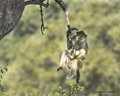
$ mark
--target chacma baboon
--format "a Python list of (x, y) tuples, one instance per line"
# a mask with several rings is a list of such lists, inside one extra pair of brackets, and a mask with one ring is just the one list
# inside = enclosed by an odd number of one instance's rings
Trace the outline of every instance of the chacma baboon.
[(69, 75), (67, 76), (66, 77), (67, 81), (68, 80), (75, 76), (75, 72), (77, 75), (76, 82), (79, 83), (80, 75), (80, 69), (82, 68), (83, 62), (85, 59), (87, 54), (88, 48), (87, 39), (87, 35), (82, 31), (80, 31), (75, 33), (77, 34), (72, 37), (70, 37), (72, 36), (68, 34), (67, 37), (67, 43), (68, 49), (72, 49), (71, 50), (70, 54), (66, 49), (62, 54), (60, 64), (60, 66), (57, 70), (57, 71), (62, 70), (66, 63), (68, 64), (68, 68), (72, 70), (71, 71)]

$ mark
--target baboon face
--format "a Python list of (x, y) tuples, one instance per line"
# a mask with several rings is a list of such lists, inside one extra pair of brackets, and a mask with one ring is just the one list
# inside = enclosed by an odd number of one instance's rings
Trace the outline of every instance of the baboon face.
[(76, 39), (79, 40), (81, 40), (87, 37), (87, 35), (83, 32), (85, 31), (80, 31), (76, 33), (77, 35)]
[(79, 36), (83, 37), (87, 37), (87, 36), (84, 31), (78, 31), (80, 32), (76, 32), (77, 36), (78, 36), (81, 37)]

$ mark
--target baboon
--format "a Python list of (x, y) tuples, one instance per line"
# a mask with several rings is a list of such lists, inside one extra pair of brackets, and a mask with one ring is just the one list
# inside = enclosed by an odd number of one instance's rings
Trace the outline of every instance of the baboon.
[(79, 31), (75, 33), (77, 34), (72, 37), (67, 36), (67, 41), (68, 49), (71, 49), (71, 52), (70, 53), (66, 50), (63, 52), (61, 57), (60, 66), (57, 70), (57, 71), (62, 70), (66, 63), (68, 64), (68, 68), (72, 70), (71, 71), (69, 75), (67, 76), (66, 77), (67, 81), (68, 80), (75, 76), (75, 72), (77, 75), (76, 82), (79, 83), (80, 75), (80, 70), (82, 67), (84, 59), (85, 60), (87, 53), (88, 49), (87, 38), (86, 39), (87, 35), (83, 32), (85, 31)]

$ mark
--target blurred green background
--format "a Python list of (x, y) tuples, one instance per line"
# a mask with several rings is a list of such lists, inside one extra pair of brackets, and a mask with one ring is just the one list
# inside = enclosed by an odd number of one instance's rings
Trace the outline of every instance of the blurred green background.
[[(70, 89), (70, 84), (75, 84), (75, 78), (68, 81), (65, 80), (65, 76), (71, 71), (66, 67), (63, 71), (57, 72), (56, 70), (59, 65), (61, 53), (66, 49), (67, 49), (66, 44), (66, 32), (67, 28), (66, 23), (65, 14), (55, 2), (51, 0), (50, 5), (47, 9), (44, 7), (44, 17), (45, 25), (49, 28), (43, 32), (46, 35), (42, 35), (40, 30), (41, 22), (40, 17), (39, 6), (32, 5), (28, 5), (25, 9), (21, 19), (18, 25), (13, 31), (0, 41), (0, 66), (4, 66), (9, 63), (8, 69), (8, 73), (7, 71), (3, 76), (2, 83), (5, 88), (5, 96), (26, 96), (26, 87), (30, 87), (34, 96), (39, 96), (40, 93), (47, 95), (51, 93), (51, 96), (54, 96), (54, 93), (59, 91), (60, 84), (69, 94)], [(119, 96), (120, 88), (120, 1), (118, 0), (64, 0), (65, 4), (67, 5), (70, 12), (70, 18), (71, 26), (79, 28), (80, 30), (84, 30), (88, 36), (87, 41), (88, 39), (89, 51), (85, 62), (83, 68), (81, 72), (81, 76), (80, 85), (85, 87), (85, 90), (79, 93), (79, 96)], [(100, 93), (97, 91), (114, 91), (114, 93)]]

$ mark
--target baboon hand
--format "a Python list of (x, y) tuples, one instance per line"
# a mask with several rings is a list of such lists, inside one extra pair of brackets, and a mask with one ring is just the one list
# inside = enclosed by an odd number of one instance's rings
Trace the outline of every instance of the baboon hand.
[(60, 67), (56, 69), (58, 70), (56, 71), (63, 70), (63, 69), (64, 68)]

